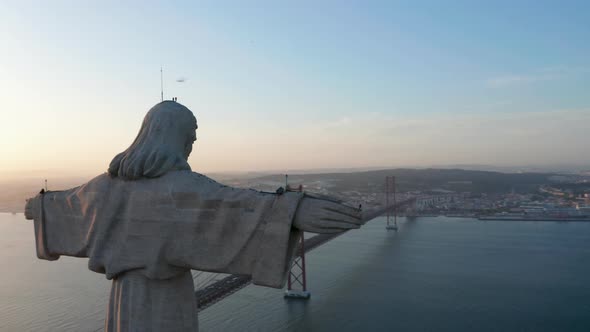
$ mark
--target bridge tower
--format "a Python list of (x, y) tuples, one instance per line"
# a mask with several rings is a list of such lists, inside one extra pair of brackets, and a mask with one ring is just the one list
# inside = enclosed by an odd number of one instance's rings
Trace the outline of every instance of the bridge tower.
[(397, 221), (397, 210), (396, 193), (396, 189), (395, 176), (386, 176), (385, 183), (385, 189), (386, 207), (390, 207), (392, 202), (393, 204), (393, 219), (392, 216), (392, 211), (388, 209), (387, 212), (387, 223), (386, 230), (398, 230)]
[[(284, 296), (287, 298), (308, 299), (310, 298), (311, 294), (307, 289), (307, 285), (305, 257), (305, 239), (304, 232), (301, 232), (299, 243), (296, 254), (296, 256), (290, 269), (288, 277), (288, 286)], [(303, 188), (301, 184), (295, 189), (291, 188), (286, 182), (286, 191), (294, 191), (303, 192)]]

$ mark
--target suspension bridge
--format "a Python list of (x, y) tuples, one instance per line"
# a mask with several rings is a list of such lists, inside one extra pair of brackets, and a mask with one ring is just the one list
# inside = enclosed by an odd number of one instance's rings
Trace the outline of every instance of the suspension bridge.
[[(193, 276), (196, 286), (195, 294), (198, 305), (198, 310), (201, 311), (229, 296), (250, 284), (252, 280), (250, 276), (221, 274), (198, 271), (194, 271)], [(304, 239), (304, 235), (302, 234), (296, 257), (290, 271), (286, 296), (293, 297), (308, 298), (309, 294), (306, 288), (305, 257), (306, 253), (319, 247), (345, 233), (347, 231), (334, 234), (322, 234), (316, 235), (308, 239)], [(387, 204), (387, 208), (376, 211), (368, 215), (362, 216), (365, 222), (371, 221), (377, 217), (387, 214), (388, 220), (387, 229), (398, 229), (392, 227), (389, 222), (392, 210), (395, 217), (397, 210), (415, 205), (418, 199), (414, 197), (392, 202), (394, 204)], [(391, 190), (394, 192), (394, 186), (386, 185), (386, 196), (388, 201)]]

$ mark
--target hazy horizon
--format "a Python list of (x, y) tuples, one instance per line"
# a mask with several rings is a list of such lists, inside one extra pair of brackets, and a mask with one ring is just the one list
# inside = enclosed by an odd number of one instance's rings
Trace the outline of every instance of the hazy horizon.
[(587, 22), (590, 3), (579, 1), (540, 4), (536, 2), (452, 3), (426, 2), (421, 6), (385, 2), (299, 2), (295, 4), (260, 3), (255, 5), (180, 2), (175, 5), (107, 2), (89, 4), (58, 1), (34, 4), (22, 2), (0, 5), (0, 32), (5, 47), (0, 55), (0, 89), (3, 102), (0, 125), (0, 180), (32, 176), (88, 176), (104, 172), (112, 158), (131, 144), (148, 109), (160, 100), (160, 65), (164, 68), (164, 99), (175, 97), (195, 113), (199, 124), (198, 139), (189, 161), (195, 171), (206, 173), (290, 171), (294, 170), (417, 167), (444, 165), (494, 165), (498, 167), (548, 167), (552, 165), (590, 165), (587, 140), (590, 121), (590, 27)]
[[(271, 175), (276, 176), (278, 181), (282, 181), (284, 173), (292, 176), (321, 174), (356, 173), (370, 172), (372, 171), (414, 169), (418, 170), (437, 169), (453, 169), (469, 171), (480, 171), (504, 173), (545, 173), (568, 174), (590, 174), (590, 164), (584, 164), (532, 165), (485, 165), (449, 164), (447, 165), (427, 165), (423, 166), (409, 165), (398, 166), (352, 167), (319, 168), (311, 169), (278, 169), (256, 170), (234, 170), (211, 172), (203, 172), (194, 169), (192, 170), (203, 174), (223, 183), (251, 179), (266, 177)], [(0, 173), (0, 184), (2, 188), (0, 192), (0, 202), (9, 197), (20, 197), (24, 191), (30, 196), (44, 186), (46, 179), (49, 184), (49, 189), (60, 190), (80, 185), (105, 172), (106, 170), (95, 173), (68, 173), (58, 170), (40, 170), (28, 172)]]
[[(319, 176), (325, 180), (338, 182), (338, 173), (352, 174), (361, 178), (369, 176), (366, 181), (370, 182), (374, 180), (371, 174), (382, 173), (387, 170), (394, 174), (398, 172), (406, 173), (409, 169), (426, 171), (425, 178), (429, 178), (428, 171), (433, 169), (437, 170), (448, 169), (456, 176), (462, 172), (456, 173), (457, 168), (463, 170), (476, 177), (481, 176), (481, 172), (469, 173), (471, 171), (482, 171), (495, 172), (486, 175), (493, 176), (503, 173), (535, 173), (542, 174), (553, 173), (586, 175), (590, 174), (590, 168), (585, 165), (556, 165), (545, 168), (536, 166), (521, 166), (517, 167), (482, 165), (434, 165), (430, 167), (377, 167), (355, 168), (293, 169), (288, 171), (282, 170), (223, 172), (204, 173), (218, 182), (233, 186), (254, 187), (260, 188), (261, 184), (267, 185), (269, 180), (276, 183), (283, 183), (285, 173), (290, 174), (290, 180), (302, 182), (302, 177), (311, 176)], [(41, 174), (30, 173), (26, 175), (16, 173), (9, 176), (0, 173), (0, 212), (21, 212), (24, 206), (25, 199), (34, 195), (47, 184), (48, 190), (62, 190), (75, 187), (83, 184), (100, 174), (79, 174), (51, 173), (46, 171)], [(433, 174), (441, 174), (441, 172), (434, 172)]]
[[(370, 171), (374, 170), (403, 169), (451, 169), (474, 170), (509, 173), (526, 172), (567, 173), (575, 172), (590, 171), (590, 163), (586, 164), (556, 164), (534, 165), (501, 165), (469, 164), (449, 164), (382, 166), (350, 167), (295, 168), (275, 169), (260, 169), (256, 170), (248, 169), (235, 169), (212, 171), (201, 171), (197, 169), (193, 169), (193, 171), (212, 176), (220, 176), (226, 178), (236, 177), (273, 175), (276, 174), (299, 174), (346, 173)], [(89, 179), (107, 171), (106, 166), (104, 169), (94, 172), (90, 170), (82, 171), (74, 173), (56, 169), (4, 172), (0, 172), (0, 183), (5, 182), (13, 182), (28, 181), (32, 180), (39, 181), (46, 179), (56, 179), (60, 181), (67, 180), (78, 180)]]

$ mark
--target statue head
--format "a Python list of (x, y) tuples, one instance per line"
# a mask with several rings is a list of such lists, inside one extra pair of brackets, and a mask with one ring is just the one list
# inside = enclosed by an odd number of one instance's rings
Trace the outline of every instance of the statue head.
[(144, 119), (139, 132), (131, 146), (121, 153), (114, 157), (109, 166), (108, 173), (114, 177), (119, 177), (129, 180), (134, 180), (142, 178), (153, 178), (161, 176), (172, 170), (191, 170), (187, 160), (192, 150), (192, 146), (196, 138), (197, 121), (190, 110), (177, 102), (169, 101), (163, 101), (150, 109)]

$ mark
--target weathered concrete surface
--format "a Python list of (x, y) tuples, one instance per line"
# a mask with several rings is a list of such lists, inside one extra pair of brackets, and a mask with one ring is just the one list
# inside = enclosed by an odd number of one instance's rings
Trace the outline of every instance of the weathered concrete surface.
[(187, 161), (196, 137), (196, 121), (190, 110), (178, 103), (167, 101), (154, 106), (147, 114), (137, 137), (129, 148), (114, 158), (107, 173), (100, 175), (82, 186), (59, 192), (48, 192), (28, 201), (25, 212), (28, 219), (34, 219), (37, 254), (41, 259), (56, 260), (62, 255), (89, 258), (89, 270), (104, 274), (113, 281), (105, 328), (109, 331), (194, 331), (198, 329), (195, 300), (190, 269), (235, 274), (249, 275), (255, 284), (282, 288), (294, 254), (299, 232), (336, 233), (361, 226), (360, 211), (331, 200), (307, 197), (300, 193), (272, 194), (224, 186), (202, 175), (191, 171)]

